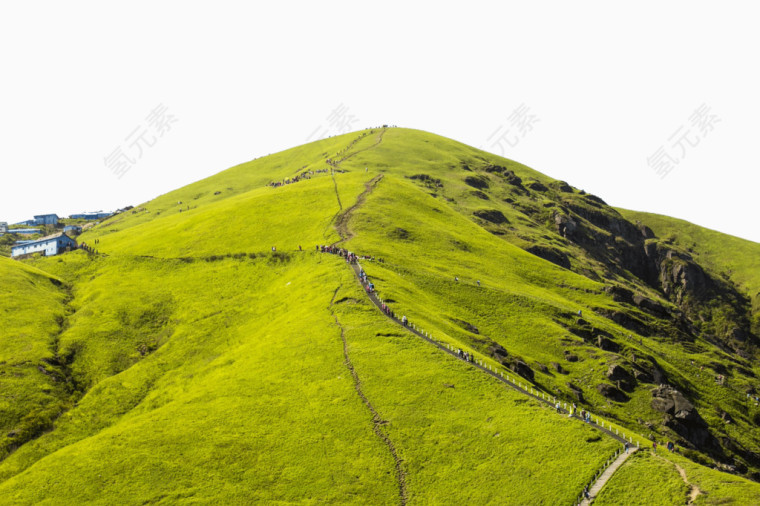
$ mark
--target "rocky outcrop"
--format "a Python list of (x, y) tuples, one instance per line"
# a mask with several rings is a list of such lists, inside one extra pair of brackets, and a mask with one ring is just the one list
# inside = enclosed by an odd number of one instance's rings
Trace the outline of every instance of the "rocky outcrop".
[(612, 364), (608, 369), (606, 375), (608, 379), (614, 383), (617, 387), (619, 389), (629, 392), (633, 391), (636, 385), (636, 381), (633, 375), (619, 364)]
[(520, 360), (517, 360), (510, 364), (510, 369), (517, 374), (528, 380), (533, 381), (534, 379), (534, 373), (532, 369), (524, 362)]
[(572, 395), (577, 401), (582, 403), (585, 402), (582, 389), (576, 385), (570, 382), (565, 383), (569, 389)]
[(607, 337), (600, 335), (597, 338), (597, 346), (604, 351), (608, 351), (617, 353), (620, 349), (619, 345)]
[(707, 451), (716, 456), (721, 456), (723, 452), (717, 440), (709, 431), (706, 423), (699, 414), (693, 404), (679, 391), (668, 385), (662, 385), (652, 390), (652, 408), (665, 415), (665, 425), (672, 429), (697, 449)]
[(464, 182), (468, 185), (475, 188), (480, 189), (488, 189), (490, 185), (487, 178), (483, 176), (469, 176), (465, 178)]
[(502, 178), (508, 183), (514, 186), (522, 187), (522, 179), (516, 175), (513, 171), (508, 169), (505, 167), (497, 165), (487, 165), (484, 169), (486, 172), (496, 174)]
[(536, 180), (534, 180), (525, 184), (526, 187), (531, 189), (532, 190), (540, 192), (546, 192), (549, 190), (545, 185), (540, 182)]
[(501, 211), (493, 209), (488, 209), (484, 210), (479, 210), (472, 213), (477, 217), (494, 224), (503, 224), (508, 223), (508, 220)]
[(555, 212), (554, 219), (557, 233), (564, 237), (568, 239), (572, 239), (577, 229), (577, 223), (574, 219), (569, 216)]
[(597, 391), (606, 398), (607, 398), (616, 402), (625, 402), (629, 400), (628, 396), (620, 390), (612, 385), (606, 383), (602, 383), (597, 385)]
[(538, 245), (534, 245), (525, 250), (528, 252), (563, 268), (570, 269), (571, 265), (570, 261), (566, 253), (548, 246)]

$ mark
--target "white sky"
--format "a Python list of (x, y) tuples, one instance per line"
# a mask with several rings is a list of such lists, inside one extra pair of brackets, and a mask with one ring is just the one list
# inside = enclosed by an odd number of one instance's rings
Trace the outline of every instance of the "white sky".
[[(303, 143), (317, 128), (338, 134), (345, 125), (329, 125), (328, 116), (343, 104), (350, 131), (386, 123), (425, 130), (501, 153), (493, 141), (504, 132), (504, 155), (604, 198), (611, 205), (666, 214), (760, 242), (757, 209), (758, 156), (753, 146), (760, 136), (760, 91), (758, 11), (751, 2), (634, 2), (627, 8), (613, 6), (613, 2), (406, 2), (188, 2), (5, 2), (0, 9), (0, 221), (16, 222), (44, 212), (70, 213), (135, 205), (239, 163)], [(176, 121), (155, 141), (145, 117), (161, 103)], [(661, 146), (679, 164), (662, 180), (646, 162)], [(119, 180), (105, 164), (104, 159), (119, 147), (136, 162)], [(508, 118), (523, 103), (535, 119), (521, 134)], [(692, 124), (691, 115), (706, 103), (713, 123)], [(142, 157), (133, 142), (148, 127)]]

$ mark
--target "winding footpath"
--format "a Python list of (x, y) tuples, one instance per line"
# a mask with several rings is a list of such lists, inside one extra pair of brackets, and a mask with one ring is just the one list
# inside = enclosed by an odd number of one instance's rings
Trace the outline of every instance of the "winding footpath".
[[(380, 427), (384, 423), (375, 409), (361, 390), (361, 382), (349, 358), (349, 349), (342, 326), (335, 315), (336, 325), (340, 326), (346, 363), (354, 379), (356, 391), (372, 414), (374, 430), (377, 436), (383, 440), (394, 458), (402, 506), (408, 500), (406, 486), (406, 476), (402, 460), (398, 457), (395, 447), (392, 442)], [(613, 475), (638, 448), (633, 445), (632, 436), (628, 438), (610, 425), (606, 427), (597, 420), (596, 424), (592, 420), (589, 425), (624, 445), (628, 443), (632, 446), (628, 452), (621, 451), (614, 461), (595, 477), (594, 481), (589, 486), (590, 499), (573, 502), (586, 505), (590, 504)], [(363, 269), (357, 261), (349, 264), (357, 280), (372, 303), (385, 316), (409, 332), (459, 360), (463, 360), (454, 347), (436, 340), (429, 335), (408, 322), (404, 323), (393, 314), (385, 311), (381, 300), (375, 292), (368, 290), (360, 275)], [(465, 361), (472, 366), (489, 375), (516, 391), (554, 409), (557, 402), (556, 398), (533, 388), (515, 378), (514, 379), (484, 362), (478, 361)], [(383, 178), (383, 174), (379, 174), (366, 183), (364, 191), (359, 195), (355, 204), (344, 211), (339, 195), (336, 182), (336, 195), (340, 209), (333, 221), (334, 227), (341, 239), (330, 245), (334, 247), (356, 236), (348, 226), (354, 211), (362, 205), (370, 193)], [(377, 147), (382, 140), (385, 128), (379, 135), (376, 144), (360, 151)], [(337, 168), (341, 162), (358, 153), (357, 151), (332, 164)], [(560, 407), (557, 411), (568, 415), (567, 410)], [(579, 415), (573, 415), (569, 417), (583, 421)]]
[[(403, 462), (398, 453), (394, 444), (382, 428), (388, 422), (383, 420), (374, 406), (365, 395), (362, 388), (362, 383), (354, 367), (349, 355), (349, 347), (345, 335), (345, 331), (336, 314), (332, 313), (336, 324), (340, 330), (341, 339), (343, 344), (344, 362), (352, 377), (354, 382), (354, 387), (358, 395), (372, 415), (373, 431), (379, 439), (381, 439), (387, 447), (394, 460), (397, 481), (399, 489), (399, 497), (401, 505), (406, 505), (408, 498), (406, 483), (406, 473), (404, 469)], [(332, 308), (334, 304), (336, 295), (341, 287), (337, 288), (329, 305)]]

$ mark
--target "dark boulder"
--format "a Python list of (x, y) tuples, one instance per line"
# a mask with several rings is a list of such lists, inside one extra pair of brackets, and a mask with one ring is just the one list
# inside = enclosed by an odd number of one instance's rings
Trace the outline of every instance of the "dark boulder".
[(634, 293), (630, 290), (622, 287), (618, 285), (608, 285), (603, 288), (604, 291), (612, 296), (613, 300), (617, 302), (632, 303)]
[(497, 343), (492, 343), (488, 348), (490, 355), (494, 358), (501, 361), (509, 355), (505, 348)]
[(567, 382), (566, 384), (570, 390), (570, 392), (572, 395), (577, 401), (582, 403), (585, 402), (583, 394), (582, 389), (576, 385), (570, 382)]
[(601, 349), (605, 351), (615, 352), (615, 353), (619, 351), (619, 345), (610, 339), (606, 337), (599, 335), (597, 339), (597, 346)]
[(577, 223), (574, 219), (569, 216), (560, 213), (556, 213), (554, 217), (555, 225), (557, 232), (563, 237), (570, 239), (573, 237), (578, 227)]
[(517, 360), (511, 364), (511, 369), (517, 374), (533, 382), (534, 377), (534, 373), (532, 369), (523, 361)]
[(605, 397), (616, 402), (625, 402), (629, 400), (628, 396), (620, 390), (612, 385), (604, 383), (600, 383), (596, 387), (599, 393)]
[(564, 358), (569, 362), (578, 362), (579, 358), (578, 356), (566, 350), (564, 353)]
[(695, 421), (700, 417), (692, 403), (680, 392), (674, 388), (668, 385), (662, 385), (652, 390), (652, 408), (658, 411), (669, 414), (678, 420), (691, 421)]
[(487, 178), (483, 176), (469, 176), (465, 178), (464, 182), (468, 185), (478, 189), (486, 189), (490, 186)]
[(508, 223), (508, 220), (501, 211), (493, 209), (488, 210), (478, 210), (473, 213), (475, 216), (491, 223), (497, 224), (501, 224)]
[(621, 389), (630, 392), (635, 388), (636, 383), (635, 379), (631, 373), (621, 366), (613, 363), (608, 369), (606, 376)]
[(605, 206), (607, 206), (606, 202), (602, 199), (599, 197), (591, 194), (587, 194), (584, 198), (588, 201)]
[(545, 185), (540, 182), (536, 180), (535, 180), (526, 184), (525, 186), (535, 191), (544, 192), (548, 191), (548, 189)]

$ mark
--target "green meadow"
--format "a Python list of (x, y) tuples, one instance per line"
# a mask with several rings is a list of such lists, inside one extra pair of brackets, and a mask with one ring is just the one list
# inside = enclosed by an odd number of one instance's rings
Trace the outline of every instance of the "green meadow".
[[(620, 444), (591, 427), (535, 402), (404, 330), (372, 306), (347, 264), (337, 256), (318, 253), (315, 246), (335, 243), (374, 260), (360, 260), (384, 302), (435, 338), (467, 351), (507, 375), (520, 363), (519, 380), (565, 402), (576, 402), (648, 447), (650, 438), (675, 438), (651, 403), (653, 383), (640, 383), (617, 402), (599, 392), (611, 366), (656, 363), (672, 384), (691, 392), (694, 404), (713, 432), (752, 452), (760, 446), (760, 410), (744, 398), (760, 368), (701, 337), (690, 343), (677, 342), (667, 334), (669, 324), (615, 300), (604, 288), (623, 283), (674, 311), (674, 304), (630, 273), (606, 266), (604, 252), (590, 253), (553, 230), (555, 207), (601, 214), (598, 202), (523, 165), (426, 132), (393, 128), (361, 131), (329, 138), (236, 166), (107, 219), (78, 238), (99, 251), (17, 261), (0, 258), (0, 310), (6, 320), (0, 335), (3, 453), (0, 459), (0, 501), (4, 504), (145, 504), (149, 503), (280, 504), (570, 504)], [(686, 499), (689, 488), (675, 468), (676, 462), (703, 492), (698, 501), (716, 499), (751, 505), (760, 484), (706, 467), (715, 463), (702, 451), (687, 449), (693, 461), (675, 454), (656, 459), (641, 451), (620, 470), (598, 498), (604, 504), (634, 504), (648, 486), (653, 505)], [(709, 269), (732, 268), (737, 282), (752, 289), (754, 243), (748, 244), (745, 262), (722, 264), (717, 248), (703, 246)], [(607, 316), (625, 310), (653, 325), (644, 336)], [(698, 367), (718, 363), (732, 367), (730, 386), (718, 385)], [(565, 268), (525, 250), (535, 243), (568, 260)], [(614, 339), (618, 350), (601, 349), (584, 332)], [(310, 171), (312, 178), (279, 187), (267, 185)]]

